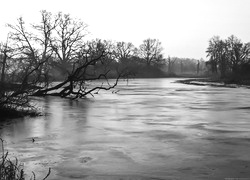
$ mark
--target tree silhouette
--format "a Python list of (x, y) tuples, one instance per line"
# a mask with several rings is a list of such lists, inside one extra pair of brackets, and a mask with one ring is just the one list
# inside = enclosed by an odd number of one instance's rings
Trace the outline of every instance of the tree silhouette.
[(211, 68), (212, 72), (217, 73), (217, 69), (219, 68), (221, 78), (225, 78), (227, 76), (231, 74), (231, 75), (236, 76), (240, 74), (240, 71), (243, 66), (249, 64), (249, 58), (250, 48), (249, 44), (244, 44), (236, 37), (232, 35), (225, 40), (221, 40), (218, 36), (211, 38), (209, 42), (209, 46), (206, 52), (208, 53), (207, 56), (210, 57), (209, 63), (211, 64)]
[(144, 40), (142, 44), (139, 47), (139, 56), (144, 59), (147, 65), (150, 66), (150, 65), (159, 63), (162, 59), (162, 53), (163, 47), (162, 49), (161, 42), (157, 39), (153, 39), (147, 38), (149, 39)]

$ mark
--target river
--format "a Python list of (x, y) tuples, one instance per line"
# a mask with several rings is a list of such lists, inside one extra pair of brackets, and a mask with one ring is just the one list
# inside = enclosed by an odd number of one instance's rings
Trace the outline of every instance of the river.
[[(6, 141), (5, 146), (13, 157), (17, 157), (24, 165), (28, 178), (34, 170), (37, 179), (44, 177), (51, 166), (51, 173), (48, 179), (72, 180), (79, 179), (101, 179), (114, 180), (122, 179), (126, 180), (131, 179), (145, 180), (154, 179), (213, 179), (236, 178), (250, 178), (250, 91), (246, 88), (230, 88), (187, 85), (174, 82), (178, 79), (137, 79), (126, 81), (121, 81), (115, 91), (101, 91), (93, 97), (77, 101), (73, 101), (56, 97), (36, 98), (37, 105), (41, 107), (45, 115), (37, 117), (28, 117), (5, 121), (0, 124), (0, 137)], [(36, 142), (31, 142), (33, 137)]]

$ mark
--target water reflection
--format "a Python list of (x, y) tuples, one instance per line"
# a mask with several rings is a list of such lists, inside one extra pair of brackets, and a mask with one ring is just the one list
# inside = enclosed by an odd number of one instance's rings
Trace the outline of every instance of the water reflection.
[[(88, 177), (95, 179), (117, 179), (121, 178), (142, 179), (159, 178), (166, 179), (177, 178), (196, 178), (201, 179), (230, 177), (232, 175), (249, 175), (250, 161), (250, 154), (247, 150), (250, 146), (250, 126), (249, 117), (250, 91), (243, 88), (222, 88), (203, 86), (196, 86), (173, 83), (176, 79), (136, 79), (130, 81), (128, 87), (126, 80), (117, 87), (118, 93), (103, 92), (92, 98), (76, 101), (72, 101), (55, 97), (39, 98), (35, 100), (43, 109), (45, 115), (40, 117), (17, 119), (1, 126), (0, 136), (8, 142), (7, 148), (25, 163), (27, 169), (38, 172), (38, 178), (50, 166), (53, 170), (51, 179), (70, 179)], [(35, 138), (36, 142), (32, 143), (31, 138)], [(230, 167), (233, 162), (234, 170)]]

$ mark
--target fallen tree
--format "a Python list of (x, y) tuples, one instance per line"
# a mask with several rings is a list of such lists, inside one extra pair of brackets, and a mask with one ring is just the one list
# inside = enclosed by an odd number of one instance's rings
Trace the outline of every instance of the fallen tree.
[[(126, 77), (129, 73), (125, 70), (124, 69), (122, 73), (121, 71), (120, 73), (118, 69), (116, 69), (117, 76), (114, 83), (110, 85), (108, 76), (111, 71), (110, 69), (106, 70), (105, 70), (101, 73), (96, 73), (90, 74), (88, 73), (90, 68), (93, 69), (95, 64), (100, 63), (104, 64), (104, 62), (102, 62), (102, 58), (106, 56), (107, 54), (103, 50), (99, 56), (89, 60), (88, 61), (89, 57), (86, 58), (85, 62), (81, 65), (79, 66), (73, 71), (69, 75), (64, 81), (57, 84), (53, 86), (44, 88), (43, 89), (39, 89), (31, 95), (36, 96), (43, 96), (48, 95), (64, 97), (69, 97), (73, 99), (80, 98), (82, 98), (89, 94), (93, 96), (93, 92), (96, 92), (100, 90), (109, 90), (113, 88), (117, 85), (119, 79), (123, 77)], [(98, 86), (97, 86), (90, 88), (89, 89), (85, 82), (94, 81), (96, 80), (103, 80), (103, 82)], [(106, 86), (105, 87), (104, 82), (106, 82)], [(59, 92), (57, 91), (55, 90), (59, 90)]]
[[(113, 88), (117, 85), (119, 79), (125, 77), (130, 73), (125, 69), (121, 70), (113, 57), (112, 46), (110, 41), (94, 40), (85, 42), (84, 39), (87, 34), (86, 27), (88, 26), (81, 21), (73, 19), (67, 14), (59, 13), (54, 16), (50, 13), (46, 11), (41, 11), (41, 21), (39, 24), (31, 25), (31, 27), (27, 27), (23, 19), (19, 18), (16, 25), (9, 24), (10, 31), (8, 44), (2, 47), (1, 55), (2, 65), (0, 97), (0, 111), (11, 110), (19, 111), (21, 109), (30, 110), (32, 107), (29, 100), (29, 96), (45, 96), (50, 95), (73, 99), (86, 97), (88, 95), (92, 95), (100, 90), (109, 90)], [(94, 86), (90, 86), (88, 82), (98, 81), (99, 83)], [(116, 80), (111, 85), (109, 80), (111, 77)], [(60, 82), (54, 83), (60, 78)]]

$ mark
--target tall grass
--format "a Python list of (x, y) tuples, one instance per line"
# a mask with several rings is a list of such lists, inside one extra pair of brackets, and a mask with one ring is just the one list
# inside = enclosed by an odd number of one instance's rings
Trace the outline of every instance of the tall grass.
[[(9, 154), (7, 150), (5, 153), (4, 144), (4, 140), (0, 138), (1, 143), (2, 155), (0, 159), (0, 180), (25, 180), (24, 168), (22, 164), (20, 163), (16, 157), (15, 160), (13, 160), (9, 159)], [(36, 180), (36, 177), (34, 172), (32, 172), (33, 174), (30, 179), (31, 180)], [(49, 171), (48, 173), (43, 180), (47, 179), (47, 178), (50, 174), (51, 170), (49, 167)]]

